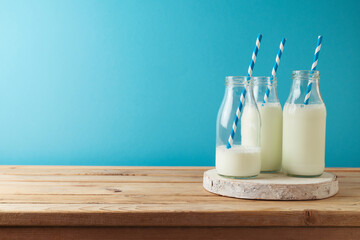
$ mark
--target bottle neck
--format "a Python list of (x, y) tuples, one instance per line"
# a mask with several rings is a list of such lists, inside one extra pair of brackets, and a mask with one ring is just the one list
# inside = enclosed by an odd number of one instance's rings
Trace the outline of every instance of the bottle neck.
[(227, 76), (225, 79), (225, 98), (232, 98), (237, 100), (235, 101), (238, 101), (240, 97), (244, 92), (244, 90), (246, 90), (245, 99), (245, 101), (251, 102), (255, 102), (253, 92), (253, 85), (252, 80), (245, 76)]
[(275, 76), (275, 78), (269, 77), (253, 77), (251, 80), (253, 84), (253, 89), (254, 97), (257, 103), (263, 105), (264, 100), (266, 94), (266, 100), (265, 100), (267, 104), (280, 104), (279, 101), (277, 93), (277, 80)]
[(297, 70), (292, 72), (292, 79), (295, 80), (301, 80), (315, 82), (320, 80), (320, 72), (315, 70), (316, 71), (306, 70)]
[(292, 76), (292, 81), (293, 79), (292, 85), (288, 99), (286, 103), (293, 104), (304, 104), (305, 98), (308, 93), (309, 95), (309, 102), (306, 104), (324, 104), (323, 100), (321, 96), (319, 83), (320, 75), (319, 71), (311, 71), (299, 70), (297, 71), (293, 71)]

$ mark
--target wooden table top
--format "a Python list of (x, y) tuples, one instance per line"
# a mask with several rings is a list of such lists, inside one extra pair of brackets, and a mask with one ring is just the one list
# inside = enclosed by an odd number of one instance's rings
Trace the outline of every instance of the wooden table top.
[(62, 227), (130, 227), (135, 226), (180, 227), (271, 227), (275, 226), (292, 227), (360, 227), (360, 168), (330, 168), (325, 170), (336, 174), (339, 179), (339, 193), (335, 196), (324, 200), (306, 201), (268, 201), (246, 200), (223, 197), (210, 193), (203, 189), (202, 182), (203, 172), (211, 168), (203, 167), (120, 167), (60, 166), (0, 166), (0, 227), (26, 226), (39, 227), (47, 226)]

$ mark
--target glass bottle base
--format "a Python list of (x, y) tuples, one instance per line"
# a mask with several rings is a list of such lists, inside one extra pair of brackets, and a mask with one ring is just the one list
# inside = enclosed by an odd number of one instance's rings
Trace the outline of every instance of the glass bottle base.
[(259, 175), (247, 176), (230, 176), (219, 174), (218, 175), (226, 178), (237, 179), (250, 179), (255, 178)]
[(307, 178), (314, 178), (319, 177), (323, 174), (322, 173), (317, 175), (301, 175), (291, 174), (287, 173), (286, 175), (292, 177)]
[(267, 174), (272, 173), (276, 173), (280, 171), (278, 170), (275, 170), (271, 171), (261, 171), (261, 173)]

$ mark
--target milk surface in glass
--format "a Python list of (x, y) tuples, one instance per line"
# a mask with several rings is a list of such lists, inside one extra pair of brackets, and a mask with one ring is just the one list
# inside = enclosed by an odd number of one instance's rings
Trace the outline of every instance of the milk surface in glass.
[(320, 175), (323, 173), (325, 165), (325, 140), (326, 118), (326, 109), (324, 104), (313, 104), (309, 105), (299, 104), (290, 104), (286, 103), (284, 108), (283, 119), (283, 155), (282, 153), (283, 162), (282, 166), (285, 173), (292, 175), (307, 176), (307, 175), (312, 176)]
[(261, 163), (260, 156), (261, 150), (259, 146), (259, 133), (260, 121), (258, 109), (257, 109), (255, 104), (248, 104), (243, 107), (239, 126), (241, 126), (241, 145), (233, 145), (230, 149), (226, 149), (226, 146), (218, 146), (216, 149), (216, 167), (218, 174), (226, 176), (234, 176), (234, 178), (244, 178), (255, 177), (260, 173), (261, 167)]
[(260, 171), (261, 166), (260, 157), (260, 147), (254, 147), (237, 145), (233, 145), (231, 149), (226, 149), (225, 145), (216, 147), (216, 169), (218, 174), (225, 176), (237, 178), (245, 178), (254, 177), (258, 175)]

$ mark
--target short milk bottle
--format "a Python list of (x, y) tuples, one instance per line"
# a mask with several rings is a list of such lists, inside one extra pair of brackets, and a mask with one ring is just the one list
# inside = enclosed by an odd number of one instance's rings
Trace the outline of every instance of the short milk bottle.
[[(252, 89), (253, 87), (251, 82), (247, 81), (247, 77), (239, 77), (229, 76), (225, 78), (225, 94), (217, 116), (216, 139), (216, 169), (218, 174), (225, 177), (236, 178), (251, 178), (255, 177), (260, 173), (261, 167), (260, 152), (261, 154), (260, 143), (260, 115), (254, 98)], [(238, 111), (241, 96), (244, 96), (241, 111)]]
[[(320, 93), (319, 82), (320, 76), (319, 71), (301, 71), (293, 71), (292, 76), (293, 81), (291, 91), (283, 110), (283, 145), (282, 164), (283, 172), (288, 175), (303, 177), (314, 177), (319, 176), (323, 173), (325, 165), (325, 142), (326, 120), (326, 108)], [(309, 93), (308, 102), (305, 102), (305, 96)], [(308, 84), (311, 84), (311, 91), (307, 90)]]
[(268, 77), (252, 77), (254, 97), (257, 103), (261, 118), (261, 131), (260, 135), (261, 157), (261, 172), (275, 172), (281, 170), (282, 158), (282, 109), (277, 94), (277, 81), (276, 77), (272, 78)]

